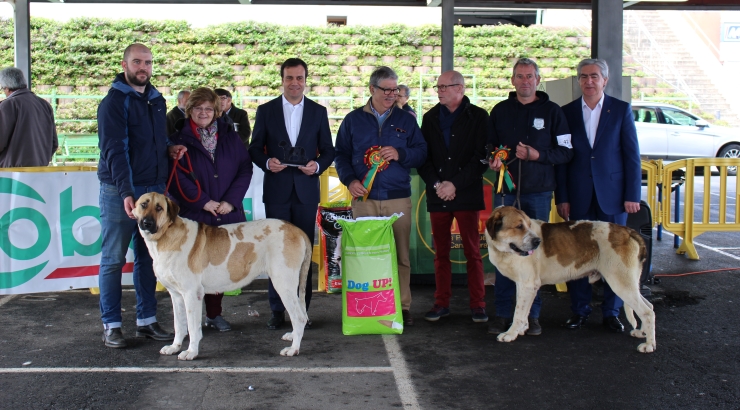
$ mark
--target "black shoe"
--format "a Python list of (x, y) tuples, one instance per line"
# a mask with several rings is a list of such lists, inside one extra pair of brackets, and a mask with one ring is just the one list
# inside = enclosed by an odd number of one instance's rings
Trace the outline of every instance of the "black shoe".
[(413, 326), (414, 324), (414, 320), (412, 316), (411, 315), (409, 310), (402, 310), (403, 325), (406, 326)]
[(106, 347), (117, 348), (123, 348), (127, 346), (127, 344), (122, 334), (121, 328), (112, 328), (110, 329), (105, 329), (103, 334), (102, 339)]
[(534, 336), (541, 335), (542, 331), (541, 325), (539, 323), (537, 318), (528, 317), (528, 330), (526, 331), (526, 335)]
[(491, 324), (488, 329), (488, 333), (493, 334), (498, 334), (506, 332), (511, 326), (513, 322), (513, 318), (507, 318), (496, 316), (490, 321)]
[(308, 319), (305, 325), (304, 329), (311, 329), (313, 324), (311, 320), (309, 319)]
[(136, 337), (138, 338), (143, 337), (147, 337), (159, 341), (170, 341), (174, 339), (174, 333), (168, 332), (161, 328), (157, 322), (155, 322), (145, 326), (137, 326)]
[(603, 319), (603, 325), (606, 327), (611, 331), (615, 333), (621, 333), (624, 331), (624, 327), (617, 317), (607, 317)]
[(588, 316), (573, 315), (570, 319), (569, 318), (563, 326), (569, 329), (578, 329), (586, 325), (587, 319), (588, 321)]
[(268, 329), (272, 330), (276, 330), (281, 328), (285, 321), (285, 313), (283, 312), (276, 311), (272, 311), (272, 315), (270, 320), (268, 321), (267, 325)]

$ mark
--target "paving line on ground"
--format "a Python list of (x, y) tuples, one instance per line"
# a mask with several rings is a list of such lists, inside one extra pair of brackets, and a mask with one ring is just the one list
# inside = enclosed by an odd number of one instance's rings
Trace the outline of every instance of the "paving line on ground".
[[(722, 255), (725, 256), (732, 258), (736, 260), (740, 260), (740, 256), (737, 256), (723, 251), (718, 248), (713, 247), (695, 241), (692, 243), (696, 246), (704, 248), (713, 251)], [(663, 234), (666, 234), (672, 236), (676, 236), (670, 232), (663, 230)]]
[(0, 299), (0, 306), (1, 306), (9, 302), (13, 299), (17, 297), (19, 295), (14, 294), (13, 295), (9, 295)]
[(384, 335), (382, 336), (389, 359), (404, 410), (416, 410), (421, 409), (418, 402), (417, 394), (412, 381), (410, 373), (407, 367), (406, 362), (399, 344), (396, 335)]
[(337, 373), (392, 373), (396, 371), (393, 367), (334, 367), (330, 368), (288, 367), (51, 367), (47, 368), (41, 367), (25, 367), (21, 368), (0, 368), (0, 374), (57, 373), (322, 373), (326, 374)]

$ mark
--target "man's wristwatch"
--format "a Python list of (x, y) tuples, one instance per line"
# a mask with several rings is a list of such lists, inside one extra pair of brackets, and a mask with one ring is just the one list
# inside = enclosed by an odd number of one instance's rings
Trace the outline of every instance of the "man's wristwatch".
[(433, 187), (435, 190), (439, 188), (437, 187), (439, 187), (441, 183), (442, 182), (438, 181), (434, 183)]

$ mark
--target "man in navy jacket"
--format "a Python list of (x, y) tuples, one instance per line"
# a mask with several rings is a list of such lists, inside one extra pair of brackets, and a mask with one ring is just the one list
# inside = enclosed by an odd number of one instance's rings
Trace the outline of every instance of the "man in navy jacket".
[[(511, 206), (519, 199), (520, 208), (531, 218), (548, 221), (551, 212), (552, 194), (556, 184), (555, 165), (567, 163), (573, 155), (567, 123), (561, 108), (549, 99), (547, 93), (535, 90), (540, 82), (539, 68), (533, 60), (523, 57), (514, 64), (511, 81), (516, 91), (510, 93), (509, 98), (494, 106), (489, 116), (489, 144), (496, 149), (502, 146), (511, 149), (509, 161), (518, 158), (509, 168), (515, 185), (514, 189), (504, 186), (501, 194), (496, 194), (494, 206), (504, 205)], [(496, 269), (495, 296), (496, 315), (489, 329), (489, 333), (498, 334), (506, 331), (512, 322), (515, 302), (516, 284)], [(529, 311), (527, 335), (540, 335), (542, 330), (538, 320), (541, 306), (539, 290)], [(488, 163), (491, 169), (498, 172), (502, 167), (501, 158), (495, 158)]]
[[(281, 219), (293, 223), (304, 231), (313, 245), (315, 225), (320, 193), (319, 175), (329, 167), (334, 159), (335, 152), (331, 137), (326, 108), (303, 96), (308, 72), (306, 63), (302, 59), (290, 58), (281, 65), (281, 74), (284, 91), (283, 95), (258, 107), (249, 152), (254, 163), (264, 171), (263, 199), (267, 218)], [(285, 308), (270, 280), (268, 294), (272, 315), (268, 323), (268, 329), (279, 329), (284, 323)], [(306, 294), (306, 309), (310, 306), (312, 271), (309, 266)], [(305, 327), (310, 328), (312, 323), (310, 319)]]
[(100, 157), (98, 168), (98, 175), (100, 182), (100, 212), (102, 243), (99, 279), (101, 316), (104, 326), (103, 341), (107, 347), (118, 348), (126, 347), (126, 343), (121, 330), (121, 277), (129, 244), (133, 237), (135, 259), (133, 272), (137, 301), (137, 337), (147, 337), (162, 341), (172, 340), (175, 335), (162, 329), (157, 322), (156, 315), (157, 302), (155, 296), (156, 278), (153, 271), (152, 260), (145, 243), (139, 232), (132, 212), (136, 198), (147, 192), (164, 193), (167, 174), (168, 154), (174, 158), (180, 158), (187, 149), (182, 146), (169, 144), (166, 133), (166, 107), (165, 100), (149, 81), (152, 74), (152, 52), (143, 44), (133, 44), (125, 49), (122, 65), (124, 72), (117, 75), (107, 95), (101, 102), (98, 109), (98, 122)]
[[(571, 163), (556, 166), (557, 184), (555, 198), (559, 215), (566, 220), (597, 220), (625, 225), (628, 213), (638, 212), (640, 208), (641, 184), (641, 168), (638, 141), (630, 104), (605, 94), (604, 89), (608, 81), (608, 67), (605, 61), (598, 59), (584, 59), (577, 67), (578, 79), (583, 95), (563, 108), (571, 133), (574, 155)], [(566, 328), (577, 329), (584, 325), (591, 311), (591, 286), (586, 278), (568, 282), (568, 287), (571, 297), (573, 315), (565, 324)], [(604, 326), (615, 332), (622, 332), (624, 328), (617, 317), (624, 302), (614, 294), (608, 284), (604, 284), (604, 301), (601, 306)]]
[[(427, 155), (427, 146), (415, 118), (396, 106), (396, 97), (399, 92), (396, 73), (389, 67), (381, 66), (374, 70), (370, 77), (370, 99), (365, 106), (354, 110), (345, 117), (339, 129), (336, 142), (337, 154), (335, 164), (340, 180), (356, 199), (352, 201), (353, 217), (388, 216), (402, 212), (403, 216), (394, 222), (393, 228), (396, 244), (403, 320), (406, 327), (414, 324), (410, 312), (410, 257), (411, 203), (410, 169), (423, 166)], [(366, 188), (363, 183), (370, 170), (364, 159), (376, 148), (386, 167), (377, 173), (371, 185)]]

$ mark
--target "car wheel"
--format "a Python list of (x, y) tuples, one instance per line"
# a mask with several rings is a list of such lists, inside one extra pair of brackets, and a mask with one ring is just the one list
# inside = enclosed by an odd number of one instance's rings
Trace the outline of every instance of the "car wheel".
[[(723, 158), (740, 158), (740, 145), (734, 144), (730, 144), (723, 148), (718, 156), (718, 157)], [(728, 167), (727, 170), (728, 170), (727, 174), (730, 176), (737, 176), (737, 167)]]

